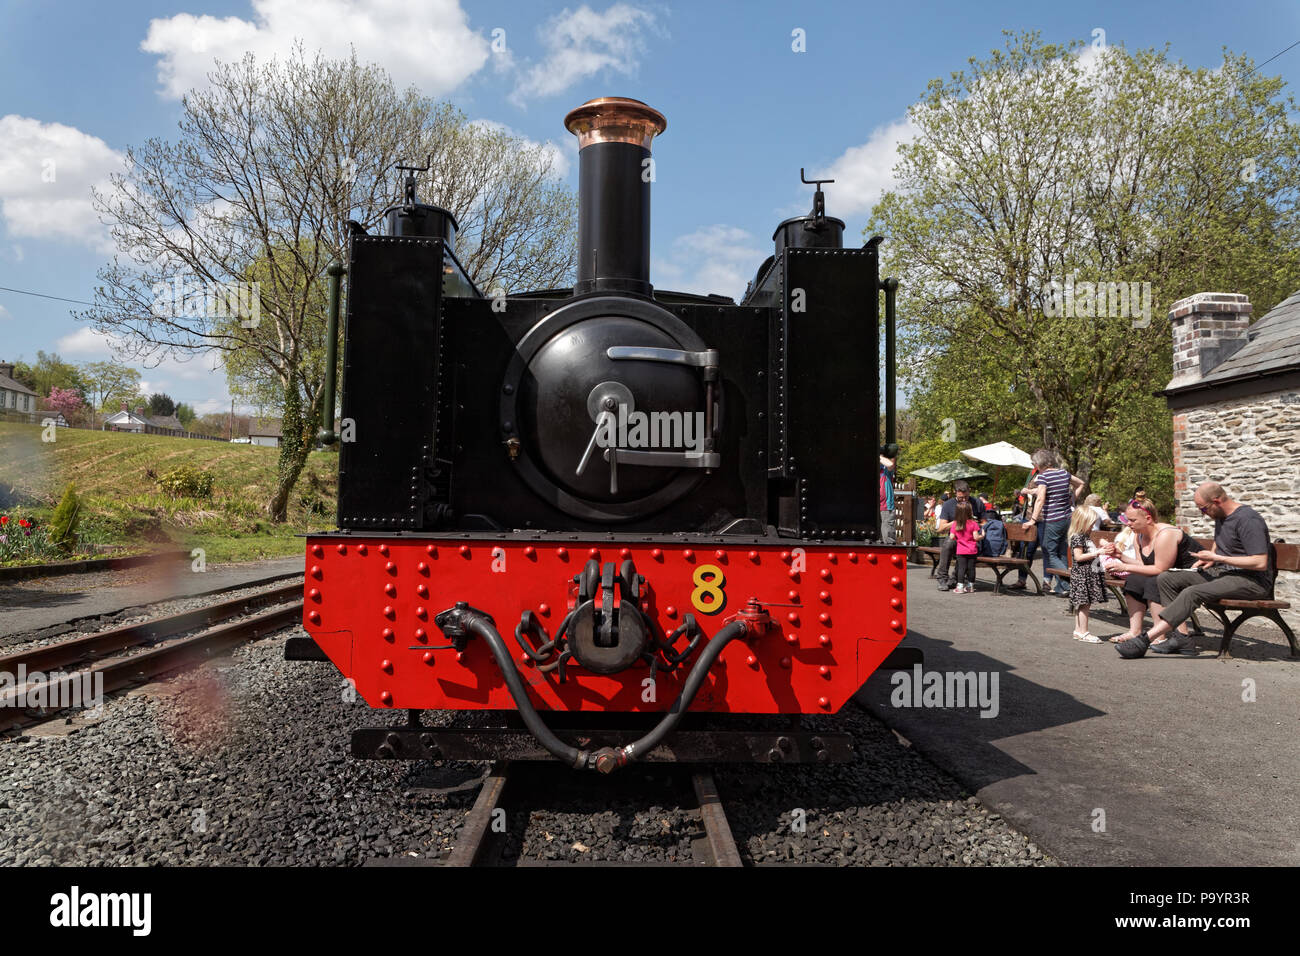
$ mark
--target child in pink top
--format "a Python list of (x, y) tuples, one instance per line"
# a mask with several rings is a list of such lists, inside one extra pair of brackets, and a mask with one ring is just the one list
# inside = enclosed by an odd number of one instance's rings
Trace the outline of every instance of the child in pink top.
[(970, 593), (974, 591), (973, 585), (978, 542), (984, 538), (984, 534), (975, 520), (971, 506), (967, 503), (959, 503), (956, 508), (954, 521), (949, 531), (955, 544), (958, 583), (953, 593)]

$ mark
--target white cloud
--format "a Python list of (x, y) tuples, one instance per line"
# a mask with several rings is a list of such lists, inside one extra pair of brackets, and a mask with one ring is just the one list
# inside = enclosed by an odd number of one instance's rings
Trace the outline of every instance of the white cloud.
[[(10, 114), (0, 118), (0, 215), (9, 236), (70, 241), (86, 245), (98, 251), (111, 251), (112, 246), (91, 204), (91, 186), (105, 187), (108, 175), (122, 167), (124, 157), (100, 139), (69, 126)], [(21, 262), (22, 248), (14, 245), (15, 257)]]
[(0, 305), (0, 321), (11, 319), (12, 317), (11, 313), (7, 310), (5, 306)]
[(111, 337), (99, 332), (87, 325), (83, 325), (73, 332), (58, 339), (55, 350), (64, 357), (87, 360), (105, 360), (113, 358), (113, 341)]
[(570, 144), (561, 145), (549, 139), (544, 142), (539, 142), (530, 138), (507, 125), (496, 121), (485, 119), (472, 120), (468, 125), (491, 131), (498, 131), (521, 140), (527, 149), (541, 148), (551, 160), (551, 172), (556, 178), (564, 179), (568, 177), (572, 163), (572, 157), (576, 157), (576, 137), (568, 137), (572, 144), (572, 149), (567, 148)]
[(190, 89), (205, 86), (216, 59), (233, 63), (250, 51), (260, 60), (286, 56), (299, 39), (309, 54), (319, 51), (331, 58), (345, 58), (354, 50), (360, 61), (381, 64), (401, 87), (413, 84), (434, 97), (446, 94), (483, 67), (489, 55), (489, 40), (471, 28), (458, 0), (252, 0), (253, 20), (184, 13), (152, 21), (140, 49), (159, 56), (158, 78), (164, 94), (176, 99)]
[(655, 286), (662, 289), (700, 294), (723, 294), (739, 300), (747, 285), (771, 250), (745, 230), (736, 227), (718, 224), (704, 227), (674, 240), (668, 255), (655, 264)]
[(122, 339), (98, 331), (91, 326), (82, 324), (74, 331), (57, 339), (55, 351), (71, 359), (85, 361), (111, 359), (150, 373), (154, 378), (154, 390), (178, 380), (190, 382), (209, 381), (216, 374), (224, 381), (220, 354), (214, 351), (200, 352), (185, 356), (167, 355), (144, 364), (122, 359), (119, 355), (129, 354), (129, 349), (119, 349), (116, 354), (113, 347)]
[[(917, 127), (907, 118), (875, 128), (865, 144), (849, 148), (827, 168), (808, 178), (835, 179), (835, 184), (823, 187), (827, 193), (827, 214), (842, 218), (847, 215), (868, 213), (884, 192), (895, 186), (893, 168), (898, 161), (897, 148), (900, 143), (912, 140), (918, 133)], [(805, 198), (802, 205), (809, 206)]]
[(642, 31), (656, 28), (655, 18), (649, 11), (624, 3), (617, 3), (600, 13), (585, 5), (572, 12), (567, 8), (539, 28), (539, 35), (546, 52), (544, 59), (524, 69), (510, 100), (522, 107), (528, 99), (553, 95), (563, 91), (580, 80), (611, 68), (629, 77), (636, 73), (643, 52)]
[[(58, 339), (54, 350), (64, 358), (75, 363), (112, 360), (133, 368), (148, 376), (139, 383), (139, 393), (146, 397), (156, 392), (170, 394), (177, 402), (188, 402), (199, 414), (230, 409), (230, 398), (226, 390), (220, 354), (214, 351), (197, 353), (189, 357), (166, 356), (156, 363), (143, 364), (121, 359), (113, 351), (114, 336), (98, 332), (88, 325), (82, 325), (72, 332)], [(196, 393), (211, 396), (215, 389), (221, 397), (211, 397), (199, 400), (192, 399)]]
[(228, 411), (230, 407), (230, 401), (229, 397), (223, 397), (219, 398), (209, 398), (190, 403), (199, 417), (211, 413)]

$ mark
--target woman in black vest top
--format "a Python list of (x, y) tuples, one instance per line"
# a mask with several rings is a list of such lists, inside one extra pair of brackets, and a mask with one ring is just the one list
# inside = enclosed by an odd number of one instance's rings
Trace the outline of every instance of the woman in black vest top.
[[(1123, 588), (1130, 617), (1129, 632), (1113, 636), (1109, 640), (1115, 644), (1141, 634), (1145, 614), (1149, 610), (1154, 621), (1162, 608), (1157, 583), (1158, 575), (1172, 568), (1189, 568), (1196, 562), (1191, 553), (1199, 547), (1177, 527), (1160, 522), (1155, 506), (1147, 499), (1133, 499), (1124, 513), (1136, 536), (1141, 563), (1125, 562), (1121, 565), (1112, 565), (1110, 570), (1130, 572)], [(1111, 545), (1107, 545), (1110, 554), (1121, 557)], [(1179, 628), (1181, 633), (1186, 634), (1186, 623)]]

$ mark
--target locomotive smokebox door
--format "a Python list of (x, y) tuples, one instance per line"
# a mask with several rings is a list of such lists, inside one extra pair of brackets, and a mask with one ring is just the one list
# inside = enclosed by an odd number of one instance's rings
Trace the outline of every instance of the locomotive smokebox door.
[(721, 460), (715, 437), (721, 419), (716, 379), (719, 357), (692, 329), (664, 309), (641, 299), (602, 296), (577, 300), (544, 318), (520, 340), (502, 388), (501, 425), (503, 442), (518, 441), (518, 455), (513, 458), (526, 482), (545, 500), (576, 517), (606, 521), (629, 520), (652, 513), (691, 492)]

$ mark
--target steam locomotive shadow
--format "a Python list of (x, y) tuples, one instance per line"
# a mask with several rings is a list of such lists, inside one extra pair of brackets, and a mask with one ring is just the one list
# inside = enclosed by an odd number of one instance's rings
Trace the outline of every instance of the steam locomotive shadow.
[[(1009, 755), (993, 742), (1107, 715), (1102, 711), (1065, 692), (1019, 677), (1009, 663), (981, 652), (959, 650), (954, 641), (932, 637), (910, 628), (904, 645), (919, 648), (925, 656), (924, 672), (994, 674), (998, 677), (996, 714), (985, 719), (977, 703), (969, 706), (925, 706), (918, 702), (903, 706), (895, 705), (897, 681), (914, 681), (914, 672), (875, 672), (855, 698), (873, 716), (915, 742), (928, 757), (976, 791), (1001, 780), (1035, 773), (1034, 769)], [(930, 741), (960, 742), (960, 746), (928, 747)]]

